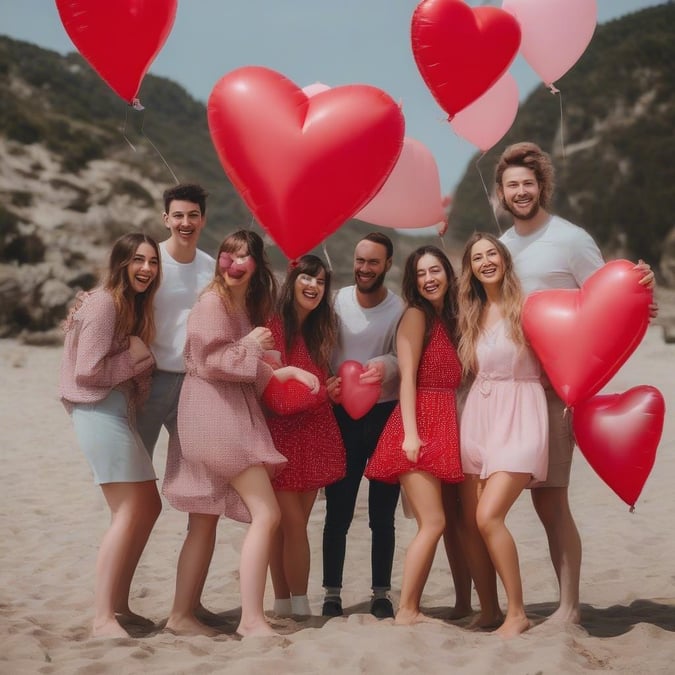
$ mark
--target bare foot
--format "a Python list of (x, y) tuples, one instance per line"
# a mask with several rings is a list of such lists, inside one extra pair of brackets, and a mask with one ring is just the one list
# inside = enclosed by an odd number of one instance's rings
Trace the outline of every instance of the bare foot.
[(263, 619), (247, 624), (240, 623), (236, 631), (241, 637), (252, 637), (279, 636), (279, 634), (273, 630), (269, 623), (263, 618)]
[(394, 620), (394, 625), (412, 625), (420, 623), (432, 623), (443, 624), (442, 620), (424, 615), (420, 611), (401, 609), (399, 608)]
[(527, 631), (532, 625), (525, 615), (519, 615), (514, 617), (507, 617), (501, 626), (494, 633), (504, 639), (507, 639), (515, 637)]
[(123, 625), (129, 625), (145, 627), (150, 627), (154, 626), (154, 622), (151, 620), (127, 609), (124, 611), (115, 611), (116, 619)]
[(94, 622), (92, 630), (92, 636), (95, 637), (118, 638), (126, 638), (130, 637), (128, 632), (121, 626), (115, 618), (110, 618), (105, 620)]
[(580, 624), (580, 611), (578, 607), (568, 608), (559, 607), (555, 612), (548, 617), (547, 621), (560, 622), (565, 623), (576, 624)]
[(207, 609), (201, 604), (194, 609), (194, 615), (199, 621), (208, 625), (219, 625), (223, 623), (223, 618), (217, 614)]
[(466, 628), (469, 630), (493, 630), (501, 626), (504, 620), (504, 615), (500, 612), (496, 614), (486, 614), (480, 613), (470, 621)]
[(165, 630), (176, 635), (183, 636), (187, 636), (204, 635), (208, 637), (213, 637), (219, 634), (216, 630), (202, 623), (195, 616), (170, 616), (166, 623)]

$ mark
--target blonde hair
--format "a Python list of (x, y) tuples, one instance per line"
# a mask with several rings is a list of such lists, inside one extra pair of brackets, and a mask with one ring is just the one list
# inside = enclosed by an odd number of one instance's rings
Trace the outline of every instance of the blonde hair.
[(502, 312), (509, 328), (508, 333), (511, 339), (518, 345), (525, 345), (526, 341), (522, 330), (521, 315), (523, 295), (519, 281), (514, 271), (512, 258), (507, 248), (493, 234), (477, 232), (467, 241), (462, 258), (462, 267), (459, 279), (458, 299), (459, 313), (459, 331), (460, 337), (458, 351), (464, 375), (477, 374), (478, 366), (476, 353), (479, 338), (483, 328), (484, 310), (487, 300), (487, 296), (483, 286), (473, 273), (471, 262), (472, 247), (481, 240), (488, 240), (500, 253), (504, 266), (504, 274), (501, 284)]

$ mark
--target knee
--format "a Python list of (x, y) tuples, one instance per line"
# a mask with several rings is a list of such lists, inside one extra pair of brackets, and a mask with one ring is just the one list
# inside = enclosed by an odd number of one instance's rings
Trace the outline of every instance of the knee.
[(438, 539), (442, 536), (445, 529), (446, 521), (445, 514), (441, 511), (435, 513), (426, 515), (422, 519), (420, 525), (420, 531), (422, 529), (430, 535)]
[(483, 537), (489, 536), (499, 524), (500, 520), (495, 514), (488, 510), (479, 508), (476, 513), (476, 526)]

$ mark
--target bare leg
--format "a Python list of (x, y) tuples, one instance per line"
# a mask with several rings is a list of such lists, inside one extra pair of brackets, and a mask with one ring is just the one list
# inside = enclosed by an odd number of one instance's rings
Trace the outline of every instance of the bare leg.
[(207, 555), (205, 549), (204, 562), (204, 568), (202, 572), (201, 580), (196, 591), (193, 612), (199, 621), (219, 621), (219, 617), (215, 614), (204, 607), (202, 603), (202, 599), (204, 588), (215, 549), (217, 528), (214, 528), (209, 542), (203, 542), (211, 548)]
[[(273, 536), (270, 554), (270, 572), (274, 590), (275, 602), (275, 612), (280, 616), (290, 616), (291, 612), (290, 607), (290, 600), (291, 592), (284, 571), (283, 553), (284, 551), (284, 536), (282, 528), (280, 526)], [(283, 611), (277, 610), (277, 605), (284, 605)]]
[(580, 623), (579, 595), (580, 573), (582, 554), (581, 540), (569, 506), (567, 487), (544, 487), (531, 490), (531, 497), (537, 513), (546, 531), (551, 559), (558, 579), (560, 590), (560, 601), (558, 609), (548, 619), (574, 623)]
[(441, 493), (440, 480), (426, 472), (412, 471), (401, 476), (400, 481), (404, 488), (418, 525), (418, 531), (408, 547), (405, 558), (399, 608), (396, 614), (395, 623), (405, 625), (421, 622), (427, 620), (420, 612), (421, 596), (429, 574), (439, 539), (442, 535), (445, 524)]
[(182, 635), (215, 635), (216, 631), (201, 623), (194, 614), (195, 606), (198, 601), (198, 596), (204, 577), (204, 568), (208, 569), (213, 550), (211, 543), (215, 537), (219, 516), (210, 514), (203, 514), (191, 513), (189, 517), (189, 524), (186, 538), (180, 553), (177, 569), (175, 597), (170, 615), (167, 621), (166, 628)]
[(111, 523), (103, 538), (99, 550), (96, 563), (95, 614), (93, 628), (93, 635), (99, 637), (127, 637), (128, 633), (122, 627), (115, 616), (115, 611), (120, 602), (121, 593), (126, 592), (128, 605), (128, 592), (127, 577), (130, 584), (139, 558), (161, 507), (155, 481), (146, 481), (133, 483), (114, 483), (102, 484), (101, 488), (111, 512)]
[(471, 600), (472, 580), (460, 532), (461, 524), (461, 505), (458, 484), (442, 484), (443, 505), (446, 524), (443, 535), (444, 545), (453, 580), (455, 592), (455, 604), (449, 618), (458, 619), (468, 616), (472, 613)]
[(243, 636), (276, 635), (265, 619), (263, 607), (264, 592), (273, 536), (280, 522), (280, 510), (266, 469), (260, 465), (254, 465), (245, 470), (231, 481), (231, 485), (239, 494), (249, 510), (252, 520), (243, 541), (240, 562), (240, 581), (242, 613), (237, 632)]
[(465, 480), (459, 487), (462, 507), (464, 542), (464, 547), (478, 595), (480, 604), (480, 614), (470, 624), (469, 628), (488, 628), (495, 627), (501, 623), (503, 616), (498, 599), (495, 569), (486, 546), (477, 525), (476, 516), (479, 501), (484, 484), (476, 474), (466, 474)]

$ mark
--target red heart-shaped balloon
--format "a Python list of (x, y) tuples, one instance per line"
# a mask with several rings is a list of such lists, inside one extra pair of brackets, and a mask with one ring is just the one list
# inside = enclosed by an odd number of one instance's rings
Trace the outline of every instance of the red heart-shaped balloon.
[(441, 107), (452, 117), (461, 110), (477, 99), (493, 85), (507, 69), (517, 54), (521, 38), (520, 26), (514, 17), (501, 9), (490, 7), (480, 7), (473, 9), (461, 0), (422, 0), (414, 11), (411, 28), (412, 51), (419, 70), (427, 86)]
[(177, 0), (114, 0), (56, 0), (57, 8), (65, 30), (79, 51), (107, 84), (125, 101), (132, 103), (137, 95), (142, 80), (152, 62), (164, 44), (171, 30), (176, 16)]
[(333, 88), (309, 97), (291, 81), (273, 70), (251, 66), (235, 70), (220, 79), (213, 89), (208, 102), (208, 119), (211, 138), (226, 173), (260, 224), (290, 259), (310, 251), (364, 206), (378, 191), (395, 165), (403, 145), (404, 121), (400, 107), (383, 91), (367, 85), (353, 85)]
[(338, 371), (338, 375), (341, 379), (341, 404), (350, 417), (355, 420), (364, 416), (378, 401), (381, 391), (381, 383), (370, 383), (364, 384), (360, 382), (360, 376), (365, 370), (362, 364), (353, 360), (347, 360), (342, 363)]
[(665, 412), (665, 403), (662, 394), (655, 387), (643, 385), (632, 388), (622, 394), (597, 395), (574, 407), (573, 424), (577, 444), (591, 466), (605, 483), (632, 508), (638, 498), (654, 464), (656, 451), (662, 435)]
[(527, 297), (523, 308), (522, 319), (524, 331), (557, 393), (568, 406), (573, 406), (596, 393), (608, 382), (639, 344), (647, 330), (652, 292), (640, 283), (641, 274), (629, 260), (617, 260), (606, 264), (592, 275), (579, 290), (547, 290), (534, 292)]

